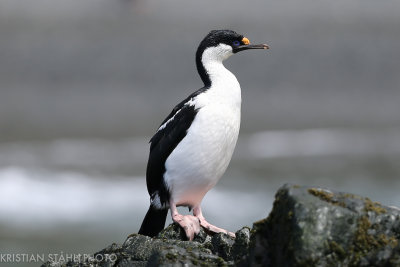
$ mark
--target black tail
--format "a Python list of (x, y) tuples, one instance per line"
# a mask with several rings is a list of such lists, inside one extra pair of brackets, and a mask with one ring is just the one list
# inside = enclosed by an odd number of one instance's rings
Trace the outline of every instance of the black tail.
[(164, 228), (168, 211), (168, 209), (156, 209), (151, 204), (146, 214), (139, 231), (138, 233), (144, 235), (152, 237), (156, 236), (160, 231)]

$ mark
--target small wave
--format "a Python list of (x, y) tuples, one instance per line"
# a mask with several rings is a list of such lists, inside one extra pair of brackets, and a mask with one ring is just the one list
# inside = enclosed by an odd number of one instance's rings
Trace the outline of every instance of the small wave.
[(279, 131), (264, 131), (249, 136), (243, 140), (246, 152), (246, 156), (258, 158), (270, 158), (311, 156), (338, 155), (359, 155), (363, 156), (374, 155), (387, 155), (400, 154), (400, 129), (395, 128), (393, 129), (375, 130), (353, 129), (313, 129), (301, 130)]
[(106, 219), (127, 210), (138, 210), (147, 205), (148, 199), (144, 177), (114, 177), (106, 179), (105, 177), (91, 177), (81, 173), (65, 172), (56, 172), (29, 170), (16, 167), (0, 168), (0, 220), (20, 224), (33, 223), (76, 222), (97, 220), (101, 217)]

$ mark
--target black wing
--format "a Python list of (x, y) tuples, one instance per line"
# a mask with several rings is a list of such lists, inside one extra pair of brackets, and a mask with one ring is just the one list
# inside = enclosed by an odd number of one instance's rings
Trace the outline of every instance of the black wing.
[(192, 94), (176, 106), (168, 116), (162, 123), (159, 129), (151, 139), (150, 153), (147, 167), (146, 178), (148, 191), (152, 199), (155, 196), (154, 193), (158, 193), (162, 205), (169, 202), (169, 193), (164, 183), (163, 176), (165, 172), (165, 163), (168, 157), (179, 143), (186, 135), (188, 129), (191, 125), (198, 111), (194, 105), (189, 104), (189, 102), (202, 92), (208, 89), (206, 88), (202, 88)]

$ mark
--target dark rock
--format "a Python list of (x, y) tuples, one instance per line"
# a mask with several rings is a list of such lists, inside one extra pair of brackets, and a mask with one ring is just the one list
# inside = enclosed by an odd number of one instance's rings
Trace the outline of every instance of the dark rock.
[(351, 194), (336, 192), (326, 189), (285, 185), (277, 192), (273, 209), (269, 217), (254, 224), (250, 250), (249, 263), (253, 266), (399, 266), (400, 211), (380, 204), (369, 199)]
[(187, 249), (177, 246), (171, 246), (164, 249), (156, 251), (150, 258), (147, 266), (191, 266), (195, 265), (206, 266), (227, 266), (228, 264), (221, 258), (216, 255), (212, 254), (209, 250), (205, 251), (201, 249)]
[(225, 234), (221, 233), (214, 235), (211, 242), (212, 242), (212, 252), (217, 255), (221, 257), (225, 260), (229, 261), (233, 260), (233, 257), (231, 253), (232, 247), (235, 242), (231, 237)]
[(320, 188), (285, 185), (277, 192), (273, 209), (268, 217), (255, 223), (252, 229), (245, 227), (236, 232), (236, 240), (223, 233), (212, 235), (203, 229), (193, 241), (187, 241), (184, 231), (177, 225), (171, 224), (154, 238), (134, 234), (130, 235), (122, 245), (113, 244), (81, 262), (55, 263), (47, 262), (43, 266), (151, 266), (297, 266), (400, 266), (400, 210), (383, 206), (367, 198)]
[(243, 227), (243, 228), (236, 232), (236, 238), (231, 250), (232, 252), (233, 259), (236, 265), (241, 265), (246, 266), (247, 264), (247, 258), (249, 249), (250, 241), (250, 228), (248, 227)]

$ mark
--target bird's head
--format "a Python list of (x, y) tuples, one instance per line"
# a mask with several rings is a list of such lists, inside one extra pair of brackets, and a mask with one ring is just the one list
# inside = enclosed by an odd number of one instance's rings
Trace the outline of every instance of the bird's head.
[(213, 30), (204, 38), (200, 44), (197, 52), (198, 56), (206, 56), (210, 59), (219, 60), (223, 61), (232, 55), (238, 52), (251, 49), (269, 49), (268, 45), (264, 44), (258, 44), (254, 45), (250, 43), (249, 39), (231, 30)]
[(249, 39), (231, 30), (213, 30), (202, 40), (197, 50), (196, 57), (196, 62), (199, 73), (202, 79), (206, 86), (210, 86), (211, 82), (207, 74), (206, 66), (211, 62), (221, 62), (225, 60), (235, 53), (246, 50), (253, 49), (269, 49), (268, 45), (264, 44), (250, 44)]

